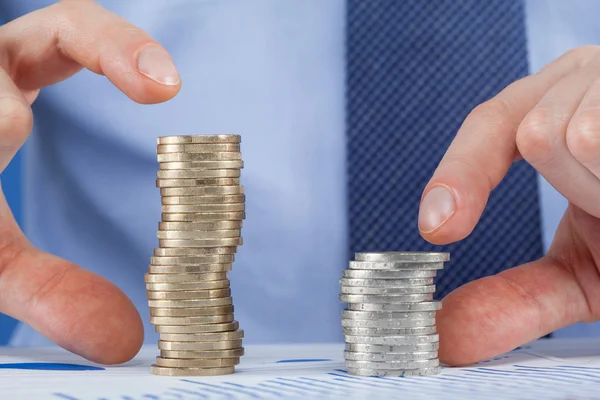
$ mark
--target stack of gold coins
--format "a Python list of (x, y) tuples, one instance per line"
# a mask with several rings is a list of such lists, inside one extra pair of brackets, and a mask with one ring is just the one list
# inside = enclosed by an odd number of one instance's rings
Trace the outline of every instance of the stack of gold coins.
[(157, 174), (157, 186), (161, 192), (162, 218), (157, 231), (159, 247), (155, 249), (145, 279), (152, 323), (160, 336), (158, 346), (160, 353), (151, 369), (152, 374), (174, 376), (198, 376), (231, 374), (244, 352), (242, 341), (244, 333), (234, 319), (234, 309), (228, 276), (238, 245), (242, 244), (241, 232), (242, 221), (245, 217), (245, 200), (244, 189), (240, 184), (240, 174), (243, 163), (240, 150), (240, 135), (195, 135), (191, 136), (170, 136), (158, 138), (157, 155), (160, 168)]

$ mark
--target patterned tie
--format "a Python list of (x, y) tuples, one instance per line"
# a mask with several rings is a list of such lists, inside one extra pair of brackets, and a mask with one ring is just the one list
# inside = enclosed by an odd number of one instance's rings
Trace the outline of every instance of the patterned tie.
[(447, 246), (432, 246), (420, 237), (417, 226), (418, 211), (421, 193), (464, 119), (475, 106), (495, 95), (510, 83), (527, 74), (527, 62), (523, 4), (517, 0), (368, 0), (348, 0), (347, 8), (347, 127), (350, 251), (451, 251), (451, 261), (437, 279), (438, 297), (467, 282), (540, 257), (543, 251), (535, 170), (523, 162), (515, 163), (501, 184), (492, 192), (487, 208), (474, 232), (462, 242)]

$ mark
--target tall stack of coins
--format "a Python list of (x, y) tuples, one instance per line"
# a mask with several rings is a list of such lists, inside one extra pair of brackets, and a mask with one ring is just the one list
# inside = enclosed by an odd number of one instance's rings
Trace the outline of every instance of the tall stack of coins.
[(341, 290), (340, 300), (347, 303), (347, 309), (342, 311), (342, 328), (346, 344), (344, 355), (346, 368), (349, 374), (361, 376), (388, 376), (433, 375), (440, 372), (438, 353), (439, 339), (435, 323), (436, 311), (441, 309), (441, 303), (433, 300), (435, 290), (434, 279), (438, 270), (442, 269), (445, 261), (449, 261), (449, 253), (388, 252), (386, 253), (356, 253), (340, 280)]
[(160, 336), (158, 346), (160, 353), (151, 369), (152, 374), (175, 376), (198, 376), (231, 374), (244, 352), (242, 345), (243, 332), (235, 320), (228, 273), (232, 268), (237, 247), (242, 244), (241, 232), (242, 221), (245, 217), (245, 192), (240, 183), (240, 174), (243, 163), (240, 150), (240, 135), (195, 135), (191, 136), (171, 136), (158, 138), (157, 155), (160, 167), (156, 183), (161, 192), (162, 216), (157, 232), (159, 247), (155, 249), (145, 278), (152, 322)]

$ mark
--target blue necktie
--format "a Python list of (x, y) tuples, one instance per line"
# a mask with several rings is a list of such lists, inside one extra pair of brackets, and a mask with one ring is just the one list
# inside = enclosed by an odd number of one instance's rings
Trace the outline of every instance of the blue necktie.
[(455, 288), (471, 280), (496, 273), (513, 266), (542, 257), (541, 227), (535, 171), (523, 161), (514, 164), (505, 179), (492, 193), (483, 216), (472, 234), (460, 243), (447, 246), (432, 246), (420, 237), (417, 226), (419, 204), (422, 191), (464, 119), (474, 107), (495, 95), (509, 84), (527, 74), (527, 59), (523, 4), (516, 0), (349, 0), (347, 4), (347, 139), (350, 251), (451, 251), (451, 261), (437, 279), (438, 296), (443, 296)]

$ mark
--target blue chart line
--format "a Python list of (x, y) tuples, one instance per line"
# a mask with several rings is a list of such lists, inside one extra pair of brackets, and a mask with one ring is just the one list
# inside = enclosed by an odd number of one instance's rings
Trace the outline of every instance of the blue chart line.
[(34, 370), (59, 371), (86, 371), (105, 370), (105, 368), (86, 365), (73, 364), (63, 363), (5, 363), (0, 365), (0, 369), (11, 369)]

